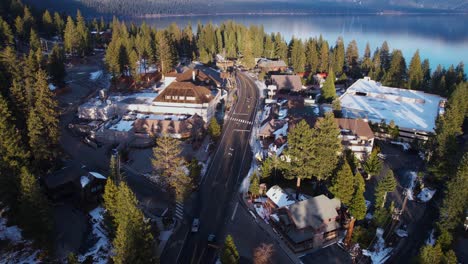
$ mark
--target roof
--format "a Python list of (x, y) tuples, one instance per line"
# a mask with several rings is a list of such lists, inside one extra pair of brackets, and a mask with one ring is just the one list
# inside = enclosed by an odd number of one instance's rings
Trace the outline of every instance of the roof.
[(334, 220), (339, 216), (336, 209), (341, 206), (340, 200), (336, 198), (330, 199), (324, 195), (320, 195), (315, 197), (302, 201), (292, 204), (287, 207), (289, 209), (290, 215), (296, 227), (300, 229), (311, 227), (314, 229), (319, 229), (325, 224), (327, 228), (325, 229), (328, 231), (336, 229), (335, 222)]
[(302, 84), (300, 76), (296, 75), (272, 75), (271, 78), (272, 83), (277, 86), (278, 90), (287, 90), (298, 91), (302, 90)]
[(371, 139), (375, 137), (368, 123), (361, 119), (355, 119), (339, 118), (335, 118), (335, 121), (341, 130), (348, 130), (357, 136), (361, 138)]
[(354, 118), (362, 118), (367, 119), (373, 122), (380, 122), (383, 120), (388, 124), (392, 119), (400, 129), (415, 131), (434, 132), (435, 123), (439, 113), (442, 109), (439, 105), (446, 99), (437, 95), (429, 94), (419, 91), (384, 86), (375, 81), (366, 78), (357, 80), (340, 98), (343, 113), (345, 117)]
[(177, 119), (163, 120), (156, 118), (152, 119), (151, 116), (146, 119), (137, 119), (134, 125), (136, 133), (162, 134), (180, 134), (182, 138), (189, 137), (196, 130), (193, 130), (197, 128), (201, 129), (205, 125), (203, 120), (199, 115), (195, 115), (187, 119), (183, 119), (175, 120)]
[(287, 124), (287, 120), (273, 119), (268, 120), (270, 121), (265, 122), (263, 126), (260, 129), (258, 133), (259, 135), (268, 137), (273, 135), (273, 133), (284, 126), (284, 124)]
[(98, 179), (107, 179), (105, 176), (99, 173), (95, 172), (89, 172), (89, 174)]
[(190, 82), (172, 82), (169, 86), (162, 91), (154, 100), (154, 102), (182, 103), (198, 104), (207, 103), (214, 99), (214, 97), (211, 92), (208, 88), (202, 86), (198, 86)]
[(276, 61), (264, 59), (260, 59), (258, 62), (258, 67), (263, 68), (280, 68), (287, 67), (286, 63), (282, 60), (278, 60)]
[(283, 190), (282, 188), (277, 185), (276, 185), (274, 186), (273, 186), (268, 190), (266, 194), (267, 196), (276, 206), (281, 207), (286, 207), (286, 206), (294, 204), (296, 202), (294, 198)]

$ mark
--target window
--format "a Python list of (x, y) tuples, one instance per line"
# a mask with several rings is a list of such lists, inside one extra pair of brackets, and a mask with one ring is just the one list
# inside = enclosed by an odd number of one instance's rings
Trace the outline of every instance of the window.
[(197, 100), (196, 99), (195, 97), (188, 97), (190, 96), (186, 97), (186, 100), (193, 101)]
[(179, 96), (179, 100), (185, 100), (185, 97), (183, 96)]
[(169, 100), (171, 99), (171, 96), (166, 95), (165, 98)]

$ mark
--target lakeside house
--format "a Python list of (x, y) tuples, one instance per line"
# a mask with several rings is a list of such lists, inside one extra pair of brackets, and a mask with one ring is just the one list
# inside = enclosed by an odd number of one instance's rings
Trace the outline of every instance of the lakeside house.
[(340, 137), (343, 148), (351, 150), (358, 159), (363, 160), (371, 154), (373, 148), (374, 142), (374, 134), (371, 129), (368, 123), (361, 119), (334, 118), (340, 130)]
[(345, 229), (349, 220), (349, 217), (342, 208), (340, 200), (336, 198), (330, 199), (324, 195), (308, 198), (301, 196), (300, 200), (296, 201), (293, 194), (286, 193), (281, 187), (275, 185), (267, 191), (267, 200), (264, 205), (269, 214), (270, 221), (276, 229), (280, 232), (288, 246), (295, 252), (300, 252), (312, 249), (321, 248), (335, 243), (344, 237)]
[(341, 107), (344, 117), (356, 119), (360, 118), (376, 123), (384, 122), (388, 125), (392, 120), (399, 129), (399, 139), (406, 141), (411, 141), (415, 139), (427, 140), (431, 134), (435, 133), (436, 121), (439, 115), (443, 114), (446, 101), (446, 99), (437, 95), (425, 93), (425, 92), (385, 86), (367, 77), (358, 80), (348, 88), (346, 92), (340, 96)]

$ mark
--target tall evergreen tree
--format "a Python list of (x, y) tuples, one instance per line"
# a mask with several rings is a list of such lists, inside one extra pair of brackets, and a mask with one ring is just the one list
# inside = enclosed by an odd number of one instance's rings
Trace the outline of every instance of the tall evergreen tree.
[(329, 46), (327, 41), (322, 41), (321, 46), (320, 44), (320, 49), (319, 64), (318, 69), (320, 72), (324, 72), (328, 70), (329, 68)]
[(112, 256), (114, 263), (118, 264), (133, 263), (139, 264), (156, 262), (152, 254), (153, 238), (150, 231), (150, 226), (144, 218), (144, 215), (138, 207), (138, 202), (135, 196), (125, 182), (121, 182), (119, 185), (117, 195), (118, 209), (115, 217), (117, 225), (115, 237), (113, 243), (115, 254)]
[(365, 49), (361, 65), (362, 72), (366, 75), (371, 71), (373, 64), (371, 56), (371, 51), (369, 43), (367, 43)]
[(49, 11), (46, 9), (44, 12), (42, 17), (42, 21), (43, 29), (47, 36), (51, 36), (54, 34), (55, 28), (53, 21), (53, 19)]
[(49, 247), (52, 246), (50, 242), (50, 238), (52, 231), (52, 223), (50, 206), (46, 198), (41, 191), (37, 180), (24, 166), (21, 170), (20, 198), (19, 202), (20, 210), (20, 223), (25, 235), (34, 238), (38, 245)]
[(365, 185), (364, 180), (362, 176), (358, 171), (354, 177), (354, 185), (355, 191), (352, 198), (350, 203), (349, 208), (351, 215), (355, 217), (357, 220), (361, 220), (365, 218), (366, 212), (367, 211), (366, 204), (364, 196), (365, 189)]
[(390, 65), (392, 57), (390, 53), (390, 50), (387, 41), (384, 41), (380, 49), (380, 56), (381, 66), (383, 70), (383, 71), (387, 72), (390, 68)]
[(170, 41), (169, 39), (165, 33), (166, 32), (159, 32), (157, 39), (158, 43), (157, 54), (158, 59), (159, 59), (161, 70), (162, 73), (165, 74), (171, 71), (173, 67), (176, 60), (173, 48), (172, 49)]
[(255, 172), (251, 177), (249, 189), (249, 192), (252, 197), (253, 198), (257, 197), (260, 193), (259, 182), (259, 178), (257, 174)]
[(328, 102), (326, 103), (331, 103), (336, 97), (335, 78), (336, 80), (335, 75), (332, 68), (330, 68), (329, 71), (327, 78), (324, 83), (322, 87), (322, 95), (323, 101)]
[(289, 47), (290, 59), (290, 64), (293, 68), (296, 73), (299, 72), (304, 72), (305, 68), (305, 59), (306, 61), (304, 47), (302, 41), (293, 37), (291, 41), (290, 48)]
[(424, 74), (418, 49), (413, 56), (410, 63), (409, 67), (408, 78), (408, 89), (419, 90), (421, 91), (424, 78)]
[(423, 90), (427, 92), (429, 92), (431, 89), (431, 70), (430, 66), (429, 61), (428, 59), (424, 59), (424, 60), (422, 63), (423, 80), (421, 85)]
[(19, 175), (20, 169), (23, 166), (27, 165), (29, 154), (24, 148), (24, 145), (21, 138), (21, 134), (17, 130), (13, 122), (14, 121), (8, 108), (6, 100), (0, 95), (0, 138), (2, 139), (0, 142), (0, 194), (1, 192), (0, 199), (5, 199), (8, 203), (12, 203), (16, 200), (18, 193), (19, 181), (17, 175)]
[(266, 34), (264, 42), (264, 47), (263, 56), (267, 58), (274, 58), (275, 56), (275, 48), (273, 40), (271, 36)]
[(34, 29), (31, 29), (30, 33), (30, 37), (29, 44), (30, 50), (35, 51), (41, 51), (41, 43), (38, 35)]
[(333, 71), (335, 72), (337, 76), (341, 76), (343, 70), (345, 59), (345, 53), (344, 42), (342, 37), (339, 37), (336, 43), (335, 49), (334, 52), (334, 56)]
[(54, 12), (54, 20), (55, 32), (58, 36), (62, 37), (64, 33), (65, 26), (65, 22), (64, 21), (58, 12)]
[(52, 79), (55, 84), (62, 84), (64, 83), (64, 79), (66, 75), (65, 64), (65, 55), (63, 50), (60, 46), (56, 45), (55, 44), (48, 58), (48, 62), (47, 66), (48, 72)]
[[(78, 40), (77, 47), (77, 52), (81, 55), (83, 56), (89, 51), (90, 47), (90, 35), (88, 27), (86, 26), (86, 22), (84, 18), (79, 10), (77, 10), (76, 21), (76, 26), (77, 42)], [(67, 24), (68, 26), (68, 21)]]
[(14, 38), (12, 30), (9, 24), (4, 20), (0, 17), (0, 44), (3, 48), (4, 47), (8, 45), (13, 45), (14, 43)]
[(228, 235), (225, 240), (224, 245), (221, 252), (221, 263), (224, 264), (237, 264), (239, 261), (239, 254), (233, 239), (231, 235)]
[(386, 73), (384, 79), (383, 83), (388, 86), (401, 88), (405, 86), (406, 85), (407, 75), (406, 63), (402, 53), (401, 50), (394, 50), (392, 53), (392, 57), (390, 65), (390, 67)]
[(75, 53), (78, 51), (77, 49), (80, 42), (78, 32), (77, 32), (75, 23), (71, 16), (68, 16), (67, 19), (66, 25), (64, 31), (64, 47), (66, 52), (71, 53)]
[(378, 175), (382, 167), (382, 163), (378, 156), (378, 152), (377, 148), (374, 148), (372, 151), (370, 156), (368, 157), (363, 165), (363, 168), (366, 173), (370, 175), (368, 176)]
[(359, 68), (359, 54), (356, 40), (352, 40), (348, 45), (346, 51), (346, 64), (348, 68), (348, 74), (354, 78), (362, 77), (361, 76), (361, 72)]
[(394, 177), (393, 171), (389, 168), (386, 174), (377, 184), (374, 195), (375, 197), (375, 207), (377, 208), (383, 208), (386, 200), (386, 197), (388, 192), (392, 192), (396, 189), (397, 183)]
[(221, 134), (221, 128), (218, 122), (215, 117), (212, 117), (210, 120), (208, 127), (208, 132), (211, 137), (216, 140), (219, 139), (219, 138)]
[(29, 141), (29, 145), (36, 162), (40, 163), (42, 161), (51, 160), (56, 157), (56, 153), (58, 144), (59, 136), (58, 117), (57, 104), (51, 91), (49, 90), (45, 72), (39, 69), (36, 76), (36, 85), (37, 95), (34, 107), (30, 113), (27, 122)]
[(349, 165), (347, 161), (343, 159), (340, 169), (338, 170), (330, 188), (331, 193), (333, 193), (335, 197), (338, 197), (342, 203), (349, 206), (355, 192), (353, 174)]
[(306, 64), (307, 66), (310, 70), (312, 74), (316, 73), (319, 63), (319, 59), (317, 49), (317, 44), (315, 39), (309, 39), (306, 44)]

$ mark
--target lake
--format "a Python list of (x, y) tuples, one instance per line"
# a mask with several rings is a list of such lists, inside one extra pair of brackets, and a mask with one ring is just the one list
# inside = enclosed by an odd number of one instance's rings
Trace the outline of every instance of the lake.
[[(338, 37), (342, 36), (346, 43), (354, 39), (357, 41), (361, 57), (367, 42), (371, 45), (371, 51), (380, 46), (386, 39), (391, 49), (395, 48), (403, 51), (408, 65), (414, 52), (419, 48), (422, 59), (429, 58), (433, 70), (439, 64), (447, 67), (452, 64), (457, 64), (461, 61), (468, 62), (468, 15), (361, 15), (357, 16), (317, 15), (214, 15), (210, 16), (192, 16), (156, 18), (144, 19), (147, 23), (158, 28), (164, 28), (175, 21), (181, 28), (191, 22), (195, 31), (197, 22), (218, 24), (227, 20), (231, 20), (248, 25), (263, 25), (266, 32), (280, 32), (288, 42), (294, 36), (304, 39), (321, 35), (333, 45)], [(139, 23), (143, 20), (139, 20), (135, 23)]]

